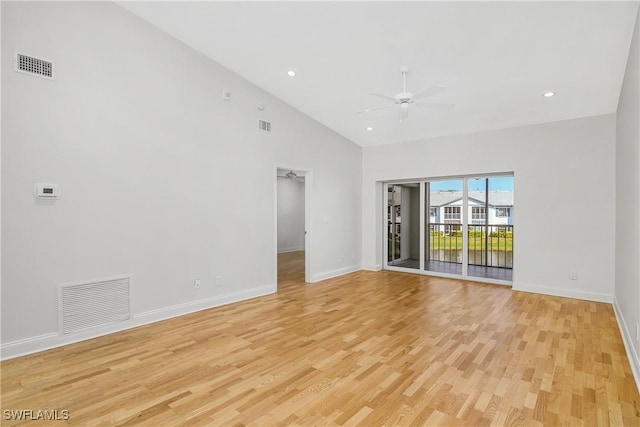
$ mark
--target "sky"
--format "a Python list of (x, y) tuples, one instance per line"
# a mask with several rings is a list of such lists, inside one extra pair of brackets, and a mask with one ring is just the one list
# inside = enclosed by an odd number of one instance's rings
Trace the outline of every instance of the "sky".
[[(438, 181), (431, 181), (430, 188), (432, 192), (446, 191), (451, 190), (458, 191), (462, 191), (462, 179), (458, 180)], [(513, 191), (513, 177), (495, 177), (493, 178), (489, 178), (489, 191)], [(469, 191), (481, 191), (485, 189), (485, 178), (473, 179), (475, 178), (469, 178)]]

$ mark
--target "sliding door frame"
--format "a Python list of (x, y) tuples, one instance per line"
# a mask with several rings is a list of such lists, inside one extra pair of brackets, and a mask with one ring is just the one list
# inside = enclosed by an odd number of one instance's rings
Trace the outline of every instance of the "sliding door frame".
[[(385, 270), (411, 273), (439, 277), (452, 278), (503, 285), (512, 286), (514, 280), (509, 281), (468, 275), (469, 253), (468, 255), (469, 243), (468, 233), (469, 227), (469, 193), (468, 186), (469, 180), (480, 178), (505, 177), (514, 177), (514, 172), (504, 172), (458, 176), (425, 178), (419, 179), (395, 180), (383, 182), (383, 200), (382, 231), (383, 241), (382, 248), (383, 252), (382, 267)], [(426, 236), (429, 225), (427, 221), (427, 210), (431, 207), (426, 205), (428, 197), (425, 184), (444, 180), (462, 180), (462, 206), (461, 210), (462, 250), (462, 271), (460, 275), (425, 270), (426, 246)], [(389, 199), (388, 194), (389, 186), (419, 183), (420, 193), (420, 217), (419, 221), (420, 229), (420, 252), (418, 269), (394, 266), (388, 262), (388, 207)], [(485, 209), (485, 215), (490, 215)]]
[[(414, 268), (401, 267), (393, 265), (394, 260), (392, 260), (392, 264), (389, 264), (388, 241), (388, 220), (389, 188), (390, 186), (406, 184), (418, 184), (420, 189), (419, 201), (420, 205), (420, 214), (419, 218), (420, 226), (420, 231), (422, 231), (422, 226), (424, 219), (424, 194), (423, 181), (419, 180), (403, 180), (401, 181), (391, 181), (383, 183), (383, 213), (382, 218), (383, 234), (383, 251), (382, 268), (386, 270), (402, 272), (417, 273), (424, 269), (424, 261), (421, 256), (418, 269)], [(423, 256), (424, 237), (421, 232), (420, 239), (420, 255)]]

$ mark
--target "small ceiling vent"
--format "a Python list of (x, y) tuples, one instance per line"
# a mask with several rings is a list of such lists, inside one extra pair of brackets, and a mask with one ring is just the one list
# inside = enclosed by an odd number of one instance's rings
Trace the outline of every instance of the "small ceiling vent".
[(258, 127), (259, 130), (266, 132), (271, 132), (271, 122), (268, 122), (263, 120), (259, 120)]
[(19, 53), (17, 53), (15, 59), (15, 70), (24, 73), (44, 78), (54, 80), (54, 63), (55, 62), (37, 58)]

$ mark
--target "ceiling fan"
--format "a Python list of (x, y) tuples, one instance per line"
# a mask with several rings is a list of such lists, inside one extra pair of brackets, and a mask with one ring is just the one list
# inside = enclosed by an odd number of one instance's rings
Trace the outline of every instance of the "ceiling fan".
[(371, 111), (399, 106), (399, 121), (408, 118), (408, 111), (411, 104), (421, 107), (425, 107), (434, 110), (448, 110), (454, 108), (453, 104), (427, 102), (421, 100), (440, 93), (445, 89), (442, 87), (434, 86), (414, 94), (406, 91), (406, 76), (409, 70), (407, 66), (402, 66), (400, 70), (402, 74), (403, 82), (403, 91), (391, 96), (378, 93), (371, 93), (369, 94), (392, 102), (390, 104), (366, 109), (358, 112), (361, 113), (367, 113)]
[(277, 178), (280, 179), (295, 180), (300, 181), (304, 181), (304, 177), (301, 177), (291, 170), (284, 175), (277, 175)]

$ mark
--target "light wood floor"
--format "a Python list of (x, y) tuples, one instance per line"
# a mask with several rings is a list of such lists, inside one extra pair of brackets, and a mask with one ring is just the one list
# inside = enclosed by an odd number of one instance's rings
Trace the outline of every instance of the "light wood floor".
[(611, 425), (640, 426), (640, 401), (610, 305), (510, 291), (505, 287), (392, 272), (359, 272), (308, 286), (300, 281), (300, 253), (281, 257), (280, 287), (277, 294), (205, 311), (2, 363), (2, 409), (67, 409), (71, 418), (53, 425), (262, 425), (503, 425), (550, 426)]
[(292, 287), (299, 287), (304, 285), (305, 273), (304, 257), (305, 253), (304, 251), (297, 251), (293, 252), (282, 253), (278, 254), (278, 287), (279, 291)]

